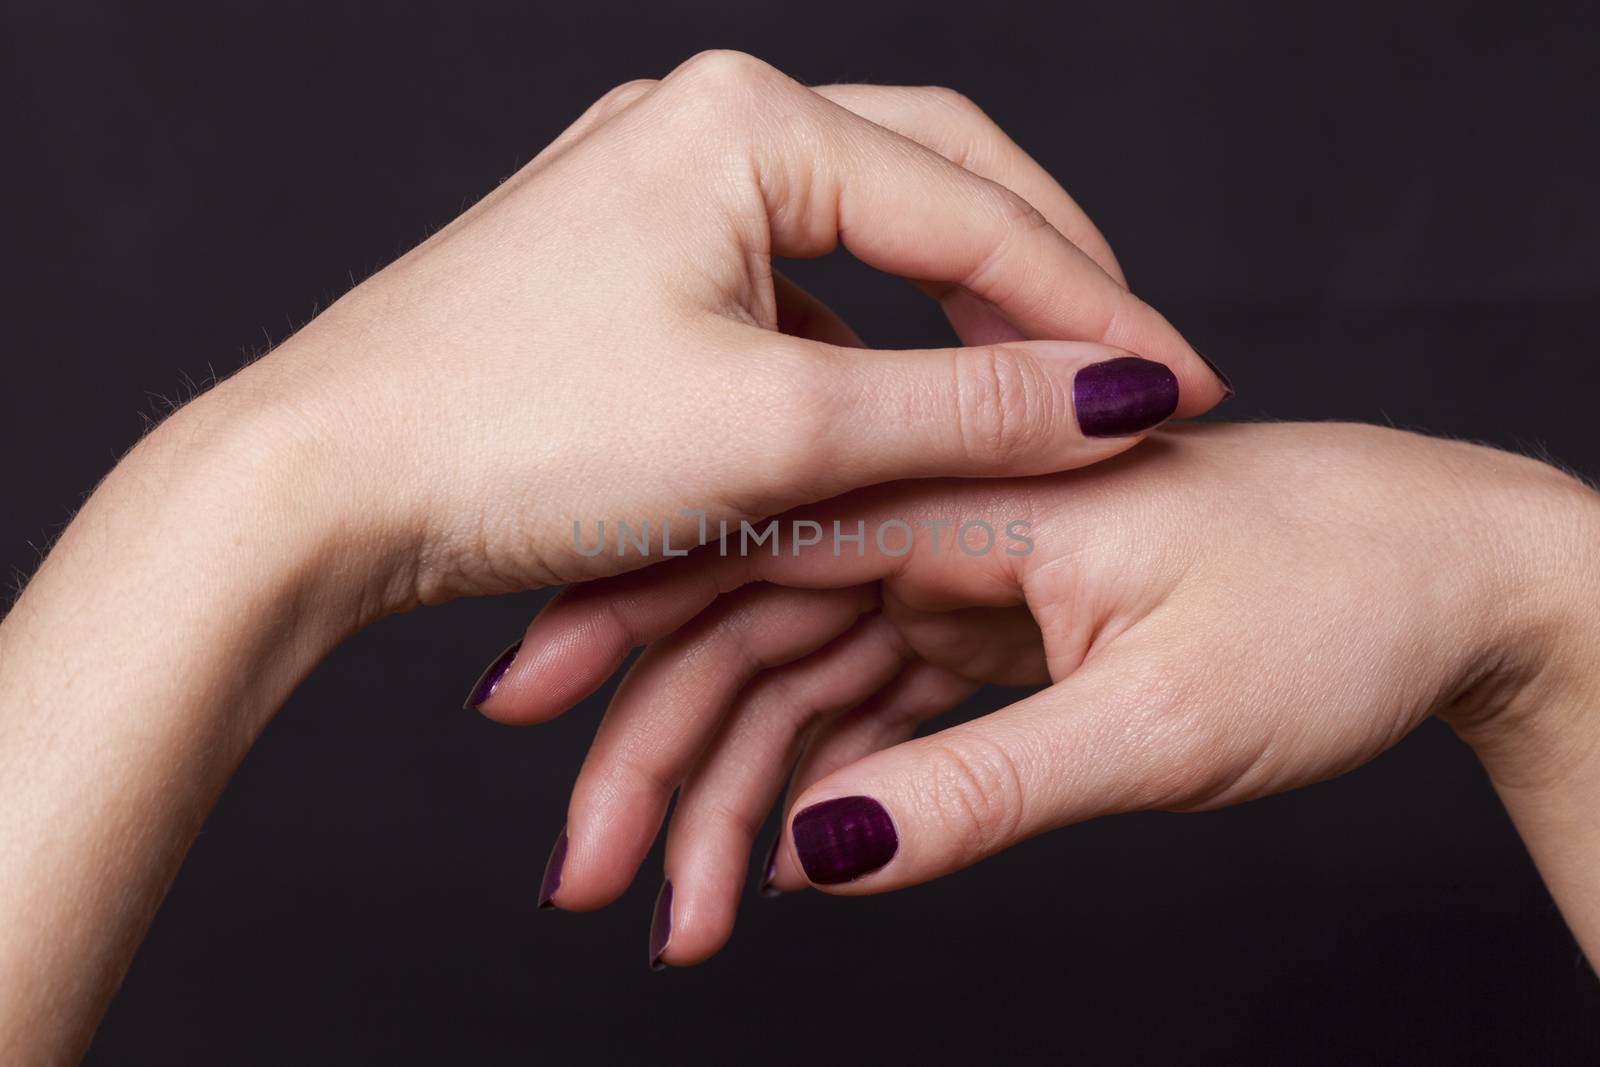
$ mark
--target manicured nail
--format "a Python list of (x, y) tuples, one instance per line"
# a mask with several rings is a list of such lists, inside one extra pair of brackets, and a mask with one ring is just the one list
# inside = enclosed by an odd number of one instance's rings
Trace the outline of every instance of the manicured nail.
[(888, 812), (878, 801), (864, 796), (848, 796), (825, 801), (805, 809), (794, 817), (790, 828), (796, 852), (809, 880), (816, 884), (835, 884), (852, 880), (881, 868), (893, 858), (898, 848), (898, 836)]
[(538, 906), (541, 910), (554, 908), (553, 897), (560, 888), (563, 868), (568, 846), (568, 835), (565, 827), (552, 848), (544, 873), (539, 895)]
[(763, 870), (762, 880), (759, 887), (760, 896), (771, 898), (783, 895), (781, 891), (773, 886), (776, 872), (776, 859), (782, 838), (781, 833), (774, 837), (768, 851)]
[(1084, 367), (1076, 373), (1073, 388), (1074, 405), (1080, 429), (1084, 435), (1091, 437), (1127, 436), (1150, 429), (1170, 417), (1178, 407), (1179, 387), (1175, 375), (1163, 364), (1134, 357), (1121, 357)]
[(659, 971), (667, 968), (661, 958), (670, 940), (671, 932), (671, 909), (673, 890), (670, 880), (664, 880), (655, 903), (649, 939), (649, 962), (652, 970)]
[(477, 710), (494, 692), (515, 658), (521, 646), (520, 639), (502, 652), (485, 670), (474, 685), (465, 704), (465, 710)]
[(1214, 363), (1202, 353), (1197, 350), (1196, 354), (1206, 366), (1215, 376), (1224, 389), (1224, 400), (1232, 397), (1237, 394), (1234, 387), (1228, 376)]

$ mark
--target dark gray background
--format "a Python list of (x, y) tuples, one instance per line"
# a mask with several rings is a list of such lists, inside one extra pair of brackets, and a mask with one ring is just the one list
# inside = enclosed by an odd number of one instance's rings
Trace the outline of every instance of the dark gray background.
[[(615, 82), (662, 73), (709, 45), (751, 50), (803, 79), (948, 84), (970, 94), (1061, 178), (1112, 239), (1135, 285), (1235, 377), (1229, 417), (1363, 418), (1538, 450), (1600, 475), (1600, 439), (1590, 394), (1599, 290), (1594, 13), (1579, 6), (1391, 5), (852, 3), (627, 6), (610, 4), (331, 8), (321, 3), (13, 6), (0, 36), (5, 246), (0, 559), (21, 574), (166, 397), (266, 346), (492, 187)], [(499, 728), (458, 709), (467, 685), (541, 602), (529, 596), (461, 603), (387, 621), (342, 647), (295, 696), (244, 766), (199, 840), (95, 1044), (91, 1063), (605, 1061), (809, 1062), (1596, 1061), (1600, 992), (1469, 752), (1435, 725), (1346, 779), (1219, 814), (1123, 817), (1058, 833), (939, 883), (877, 899), (750, 898), (730, 948), (703, 968), (649, 974), (644, 944), (659, 856), (625, 900), (589, 917), (534, 911), (536, 882), (601, 701), (537, 730)], [(911, 289), (834, 258), (796, 271), (880, 345), (945, 342), (943, 320)]]

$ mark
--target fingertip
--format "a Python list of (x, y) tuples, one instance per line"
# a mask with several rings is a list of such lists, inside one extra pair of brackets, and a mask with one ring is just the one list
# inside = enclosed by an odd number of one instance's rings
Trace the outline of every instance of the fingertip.
[(671, 879), (664, 879), (655, 901), (649, 935), (649, 952), (648, 961), (650, 969), (657, 972), (665, 970), (668, 965), (665, 959), (672, 937), (672, 912), (674, 891)]
[(596, 690), (619, 667), (629, 652), (579, 620), (535, 618), (525, 635), (491, 664), (469, 695), (467, 707), (496, 722), (507, 725), (532, 725), (554, 720)]
[(894, 860), (900, 849), (900, 834), (887, 807), (873, 796), (855, 794), (820, 800), (801, 807), (790, 820), (789, 831), (795, 856), (809, 884), (830, 892), (874, 874)]
[(652, 967), (658, 964), (677, 968), (697, 965), (708, 960), (727, 944), (733, 931), (735, 901), (722, 899), (729, 894), (714, 884), (691, 877), (667, 879), (661, 891), (669, 898), (664, 908), (658, 896), (657, 912), (652, 924), (652, 947), (659, 937), (663, 942), (658, 952), (653, 946)]
[(564, 827), (555, 842), (548, 859), (541, 883), (537, 907), (542, 910), (549, 910), (558, 907), (555, 898), (561, 887), (563, 870), (569, 843), (568, 833)]
[(1148, 432), (1172, 417), (1179, 408), (1181, 393), (1179, 378), (1166, 364), (1132, 355), (1120, 355), (1077, 368), (1072, 385), (1073, 408), (1079, 431), (1087, 438), (1132, 438)]
[(1227, 375), (1206, 355), (1198, 351), (1163, 314), (1130, 291), (1105, 333), (1105, 342), (1126, 350), (1128, 354), (1162, 362), (1173, 372), (1180, 384), (1179, 398), (1173, 417), (1188, 418), (1203, 414), (1234, 395), (1234, 387)]
[(1236, 391), (1231, 379), (1220, 367), (1203, 353), (1196, 349), (1195, 354), (1216, 379), (1216, 384), (1221, 390), (1221, 396), (1218, 402), (1230, 399), (1236, 395)]
[(500, 690), (505, 677), (519, 653), (522, 643), (521, 639), (511, 644), (492, 660), (480, 674), (469, 691), (464, 704), (464, 710), (476, 710), (492, 718), (494, 713), (485, 709)]
[(774, 836), (767, 850), (757, 885), (757, 891), (760, 896), (768, 899), (780, 896), (791, 888), (798, 888), (798, 885), (784, 885), (780, 880), (780, 875), (789, 873), (785, 861), (788, 854), (782, 849), (785, 839), (781, 830)]
[(664, 809), (653, 796), (609, 796), (596, 803), (592, 791), (578, 793), (569, 812), (566, 843), (555, 899), (561, 910), (585, 912), (599, 909), (619, 899), (633, 883), (659, 829)]

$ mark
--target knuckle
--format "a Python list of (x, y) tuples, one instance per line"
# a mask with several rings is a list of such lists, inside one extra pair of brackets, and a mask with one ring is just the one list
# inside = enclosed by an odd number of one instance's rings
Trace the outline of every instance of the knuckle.
[(1026, 235), (1038, 231), (1051, 229), (1052, 225), (1040, 210), (1023, 197), (1005, 187), (994, 185), (997, 211), (1005, 224), (1009, 236)]
[(762, 600), (756, 599), (749, 602), (757, 609), (752, 612), (734, 612), (724, 619), (715, 631), (700, 659), (707, 667), (708, 675), (713, 669), (722, 672), (724, 676), (745, 681), (758, 677), (776, 665), (770, 639), (764, 639), (762, 634), (752, 626), (752, 615), (759, 616)]
[(591, 758), (585, 761), (573, 786), (570, 802), (571, 813), (581, 820), (607, 821), (608, 813), (617, 810), (663, 803), (679, 783), (672, 769), (640, 752), (627, 750), (603, 760)]
[(985, 856), (1015, 839), (1024, 825), (1026, 800), (1022, 775), (1010, 753), (996, 742), (975, 735), (956, 738), (930, 739), (922, 782), (926, 802), (950, 846), (963, 856)]
[(747, 53), (726, 49), (712, 49), (696, 53), (669, 74), (665, 81), (721, 96), (769, 87), (779, 83), (783, 76), (771, 65)]
[(600, 97), (595, 104), (597, 113), (604, 117), (625, 108), (651, 91), (659, 83), (652, 79), (635, 79), (615, 86)]
[(763, 130), (783, 108), (779, 102), (794, 83), (774, 67), (746, 53), (728, 50), (711, 50), (696, 54), (667, 75), (661, 82), (661, 100), (664, 106), (662, 136), (674, 145), (704, 153), (710, 145), (723, 152), (743, 153), (751, 141), (764, 138)]
[(926, 86), (922, 91), (937, 104), (950, 111), (956, 112), (965, 117), (986, 120), (988, 117), (985, 111), (968, 96), (962, 92), (945, 86)]
[(827, 710), (826, 701), (809, 685), (797, 677), (794, 671), (775, 670), (764, 673), (751, 682), (745, 696), (741, 698), (743, 705), (765, 724), (781, 723), (783, 728), (797, 735), (803, 734), (819, 721)]
[(647, 798), (656, 802), (665, 801), (678, 786), (682, 776), (680, 768), (668, 765), (647, 752), (628, 750), (617, 755), (610, 766), (599, 770), (593, 777), (589, 797), (609, 804), (620, 802), (624, 805)]
[(1014, 247), (1053, 230), (1052, 224), (1033, 204), (1011, 190), (993, 182), (984, 181), (983, 185), (994, 220), (996, 237), (987, 252), (962, 281), (963, 286), (996, 303), (1004, 303), (1012, 298), (1007, 289), (1015, 285), (1000, 285), (997, 276), (1001, 274)]
[(946, 132), (939, 150), (955, 164), (965, 169), (981, 171), (986, 169), (997, 149), (996, 138), (999, 128), (981, 107), (963, 93), (943, 86), (930, 86), (922, 90)]
[(1200, 679), (1178, 668), (1168, 669), (1152, 666), (1129, 679), (1117, 718), (1120, 735), (1111, 747), (1121, 750), (1139, 773), (1127, 775), (1125, 795), (1117, 807), (1124, 810), (1192, 810), (1215, 805), (1233, 791), (1265, 754), (1261, 748), (1251, 752), (1239, 739), (1248, 734), (1243, 725), (1216, 711), (1216, 693), (1204, 691)]
[(1032, 353), (1015, 346), (1000, 344), (958, 350), (955, 355), (955, 395), (956, 415), (961, 437), (970, 459), (982, 463), (1004, 463), (1028, 456), (1050, 440), (1065, 401), (1055, 382)]
[(826, 360), (798, 346), (778, 345), (764, 357), (745, 380), (743, 410), (747, 413), (736, 428), (743, 442), (760, 441), (759, 460), (754, 475), (758, 488), (769, 499), (761, 507), (786, 507), (826, 488), (827, 475), (838, 467), (838, 435), (833, 432), (846, 405), (841, 393), (845, 377), (833, 371)]
[[(736, 609), (711, 620), (709, 624), (679, 648), (676, 668), (691, 676), (710, 678), (736, 678), (742, 681), (756, 676), (767, 667), (749, 627), (747, 614)], [(733, 602), (736, 606), (747, 603), (747, 599)]]
[(754, 812), (727, 797), (709, 795), (705, 790), (696, 790), (684, 806), (686, 815), (690, 822), (712, 831), (722, 830), (744, 839), (755, 838), (765, 821), (766, 811)]

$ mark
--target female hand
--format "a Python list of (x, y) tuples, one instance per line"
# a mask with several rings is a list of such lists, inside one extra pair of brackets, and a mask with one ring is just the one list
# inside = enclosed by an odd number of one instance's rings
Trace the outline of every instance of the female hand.
[[(646, 527), (652, 555), (691, 543), (698, 519), (757, 517), (863, 485), (916, 476), (1024, 474), (1070, 468), (1118, 453), (1166, 416), (1199, 414), (1224, 396), (1224, 386), (1161, 316), (1128, 292), (1105, 242), (1064, 191), (975, 109), (947, 91), (853, 86), (807, 89), (747, 55), (707, 52), (657, 83), (629, 82), (606, 96), (527, 167), (430, 240), (346, 296), (273, 355), (223, 387), (258, 416), (291, 423), (328, 459), (317, 493), (335, 502), (341, 533), (386, 556), (379, 610), (581, 579), (644, 564), (643, 554), (586, 556), (576, 549), (575, 524)], [(868, 351), (830, 311), (772, 272), (773, 257), (824, 255), (840, 242), (867, 264), (917, 281), (940, 299), (969, 347), (937, 351)]]
[[(672, 791), (681, 787), (668, 838), (664, 897), (651, 958), (684, 965), (709, 957), (729, 936), (754, 834), (800, 754), (766, 884), (852, 894), (881, 892), (941, 876), (1043, 831), (1117, 811), (1211, 809), (1328, 778), (1374, 758), (1430, 715), (1443, 715), (1481, 754), (1591, 956), (1600, 948), (1600, 845), (1588, 814), (1600, 797), (1600, 722), (1593, 717), (1600, 552), (1596, 495), (1548, 466), (1484, 448), (1356, 425), (1205, 426), (1160, 433), (1137, 452), (1086, 471), (1019, 481), (914, 483), (868, 490), (786, 516), (868, 536), (857, 542), (722, 556), (714, 543), (685, 560), (568, 590), (531, 624), (521, 662), (481, 710), (504, 723), (550, 718), (604, 679), (631, 645), (650, 645), (619, 688), (578, 778), (544, 898), (578, 911), (603, 905), (627, 886), (656, 833)], [(916, 725), (951, 708), (981, 681), (1050, 687), (995, 714), (912, 742)], [(1004, 536), (976, 557), (958, 547), (959, 524), (977, 519), (1000, 531), (1020, 519), (1033, 551)], [(880, 542), (875, 532), (898, 520), (918, 532), (909, 554), (898, 526)], [(973, 549), (988, 539), (975, 525), (963, 539)], [(945, 521), (937, 554), (927, 523)]]
[[(642, 566), (648, 556), (587, 555), (574, 544), (574, 523), (626, 521), (661, 551), (664, 523), (679, 520), (673, 544), (688, 543), (698, 510), (711, 522), (765, 514), (888, 478), (1053, 471), (1114, 455), (1164, 418), (1207, 410), (1225, 388), (1163, 318), (1128, 292), (1104, 242), (1064, 192), (978, 112), (945, 91), (843, 87), (810, 91), (746, 55), (705, 53), (657, 83), (630, 83), (609, 94), (519, 173), (453, 223), (353, 291), (269, 355), (170, 416), (111, 472), (79, 512), (0, 628), (0, 1060), (69, 1059), (82, 1047), (206, 811), (255, 737), (310, 667), (355, 628), (387, 613), (460, 595), (524, 589)], [(968, 347), (932, 352), (867, 352), (834, 314), (771, 272), (773, 257), (821, 255), (841, 243), (868, 264), (915, 280), (941, 301)]]

